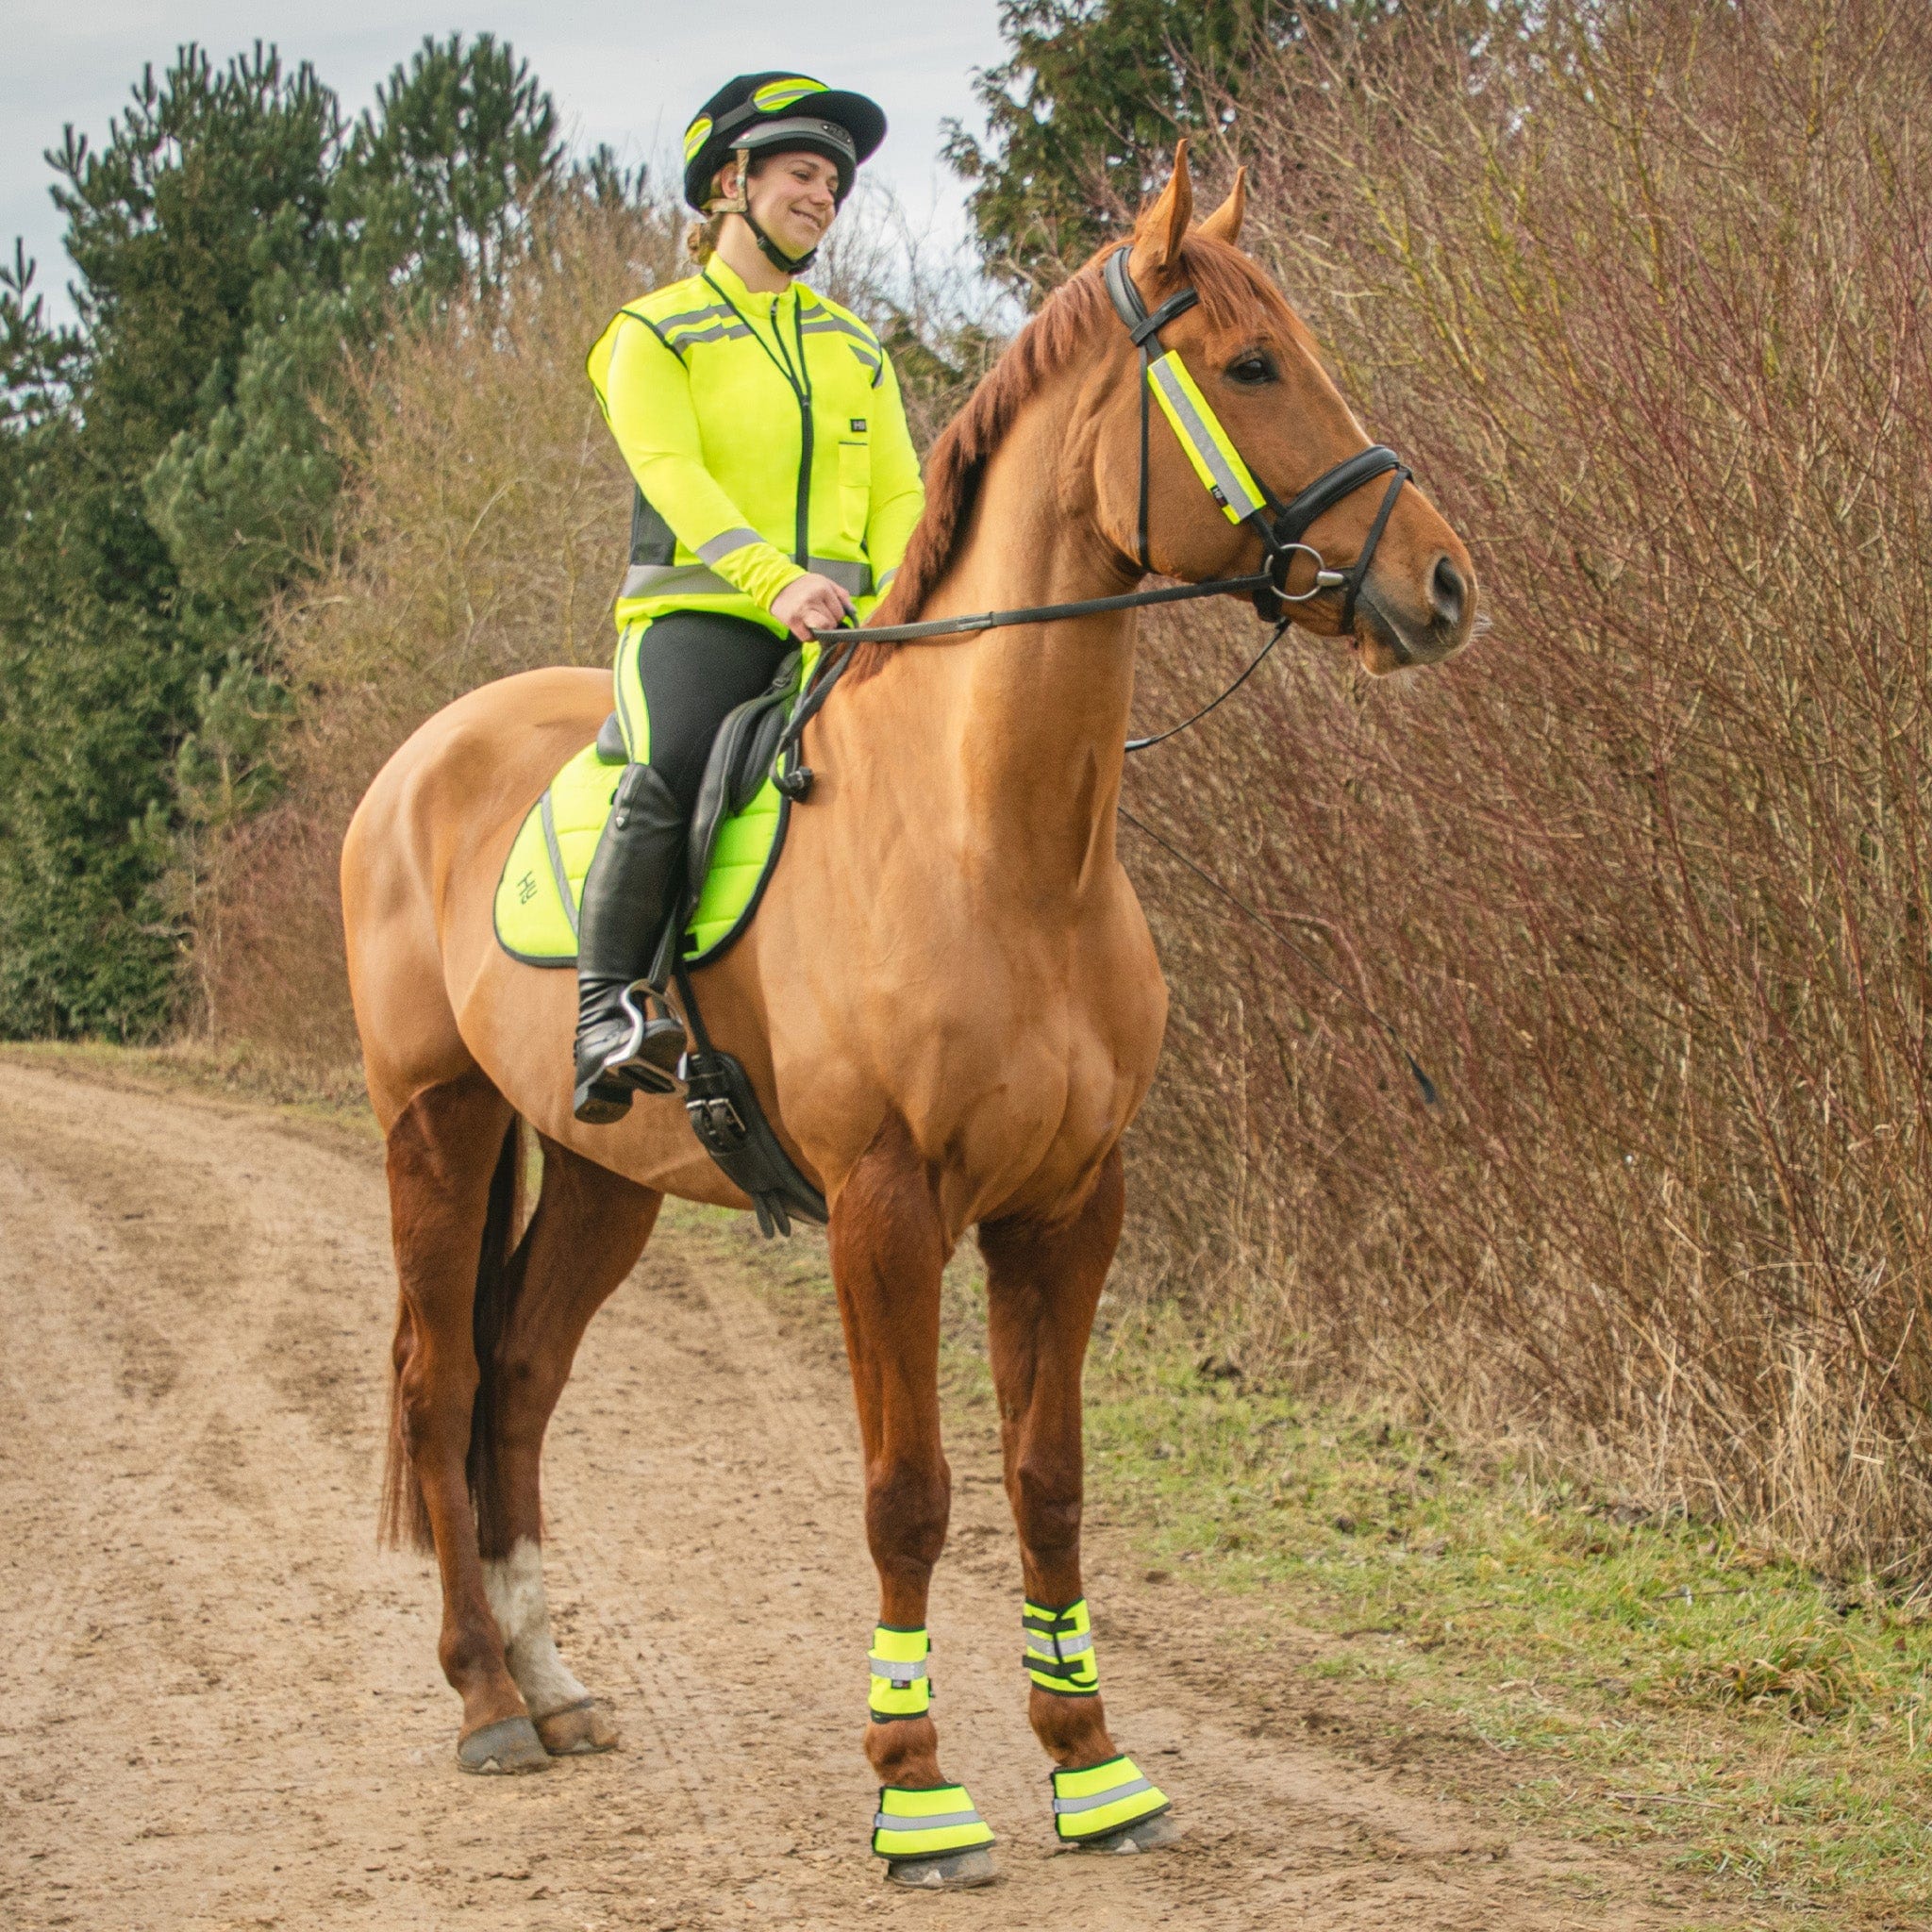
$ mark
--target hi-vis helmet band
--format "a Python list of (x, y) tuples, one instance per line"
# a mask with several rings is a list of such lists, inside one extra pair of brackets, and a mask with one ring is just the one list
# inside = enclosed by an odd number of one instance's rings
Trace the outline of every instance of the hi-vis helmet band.
[(931, 1645), (926, 1629), (904, 1629), (881, 1624), (875, 1627), (870, 1657), (869, 1714), (874, 1723), (886, 1723), (896, 1719), (924, 1716), (929, 1708), (932, 1691), (927, 1661)]
[(963, 1786), (949, 1786), (924, 1790), (882, 1787), (874, 1824), (873, 1851), (889, 1859), (935, 1857), (993, 1844), (993, 1834), (977, 1812)]
[(710, 116), (701, 114), (689, 125), (684, 139), (684, 157), (687, 163), (691, 162), (710, 133), (714, 124)]
[(1176, 352), (1168, 351), (1149, 359), (1146, 371), (1148, 384), (1203, 484), (1209, 490), (1231, 523), (1239, 524), (1265, 508), (1265, 495)]
[(824, 83), (804, 76), (791, 76), (769, 82), (756, 90), (751, 98), (759, 111), (770, 112), (784, 108), (810, 93), (827, 91)]
[(1131, 1758), (1124, 1755), (1102, 1764), (1074, 1771), (1056, 1770), (1051, 1776), (1056, 1833), (1062, 1841), (1076, 1842), (1100, 1837), (1164, 1812), (1171, 1807), (1167, 1796), (1142, 1774)]
[(1089, 1606), (1084, 1598), (1061, 1609), (1048, 1609), (1027, 1601), (1022, 1607), (1025, 1642), (1023, 1663), (1034, 1686), (1056, 1694), (1082, 1696), (1097, 1693), (1097, 1669)]

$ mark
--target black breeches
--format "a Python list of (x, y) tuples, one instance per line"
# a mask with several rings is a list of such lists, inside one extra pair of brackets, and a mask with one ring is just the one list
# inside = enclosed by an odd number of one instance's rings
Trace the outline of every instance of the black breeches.
[(641, 745), (648, 748), (646, 761), (660, 774), (688, 817), (693, 808), (710, 748), (720, 724), (734, 708), (766, 691), (795, 642), (748, 620), (714, 612), (676, 611), (627, 630), (620, 645), (616, 673), (619, 714), (634, 758)]

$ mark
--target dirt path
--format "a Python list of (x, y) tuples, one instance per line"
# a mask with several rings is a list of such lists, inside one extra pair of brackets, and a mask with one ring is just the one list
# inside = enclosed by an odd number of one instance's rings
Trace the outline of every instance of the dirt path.
[(1115, 1724), (1190, 1823), (1181, 1846), (1141, 1860), (1052, 1856), (1042, 1759), (1025, 1726), (1017, 1658), (1017, 1571), (994, 1465), (981, 1441), (956, 1447), (956, 1528), (931, 1611), (947, 1758), (1001, 1834), (1002, 1885), (937, 1900), (888, 1892), (862, 1840), (874, 1795), (858, 1745), (873, 1588), (858, 1507), (855, 1439), (841, 1368), (816, 1324), (791, 1331), (747, 1286), (744, 1244), (701, 1229), (669, 1227), (592, 1330), (550, 1437), (549, 1590), (566, 1658), (618, 1711), (626, 1748), (517, 1781), (461, 1778), (451, 1761), (457, 1707), (436, 1670), (434, 1580), (422, 1563), (375, 1552), (371, 1526), (392, 1283), (377, 1151), (257, 1109), (0, 1063), (0, 1923), (20, 1927), (641, 1926), (1211, 1927), (1524, 1932), (1683, 1923), (1648, 1904), (1643, 1877), (1575, 1848), (1531, 1845), (1282, 1730), (1255, 1725), (1231, 1675), (1218, 1690), (1195, 1602), (1145, 1585), (1124, 1544), (1100, 1532), (1090, 1570)]

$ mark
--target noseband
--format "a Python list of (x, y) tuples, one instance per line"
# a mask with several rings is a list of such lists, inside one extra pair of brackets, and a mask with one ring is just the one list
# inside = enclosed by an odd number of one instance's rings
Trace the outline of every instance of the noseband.
[[(1197, 474), (1231, 523), (1250, 525), (1266, 548), (1268, 584), (1253, 593), (1257, 610), (1266, 621), (1279, 621), (1287, 605), (1304, 602), (1333, 589), (1342, 589), (1339, 629), (1345, 634), (1352, 626), (1356, 602), (1399, 493), (1412, 473), (1391, 450), (1375, 444), (1334, 465), (1285, 506), (1256, 479), (1176, 352), (1161, 347), (1159, 331), (1199, 302), (1197, 290), (1185, 285), (1149, 314), (1128, 270), (1131, 244), (1122, 244), (1104, 262), (1104, 282), (1114, 308), (1141, 357), (1137, 558), (1143, 573), (1154, 570), (1149, 549), (1150, 426), (1152, 402), (1158, 401)], [(1302, 540), (1315, 520), (1366, 483), (1392, 471), (1391, 481), (1356, 561), (1346, 573), (1327, 569), (1320, 553)], [(1315, 585), (1302, 594), (1286, 592), (1288, 572), (1297, 553), (1310, 557), (1316, 568)]]

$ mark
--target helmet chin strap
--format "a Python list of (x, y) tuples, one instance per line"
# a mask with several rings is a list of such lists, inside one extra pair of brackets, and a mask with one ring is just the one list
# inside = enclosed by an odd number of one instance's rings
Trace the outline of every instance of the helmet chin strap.
[(738, 183), (731, 196), (718, 198), (707, 205), (708, 213), (734, 213), (740, 216), (751, 230), (761, 253), (783, 274), (794, 276), (810, 267), (818, 253), (817, 245), (801, 256), (793, 257), (782, 250), (751, 214), (748, 198), (750, 149), (734, 149)]
[(819, 249), (816, 245), (802, 256), (792, 257), (784, 252), (766, 233), (748, 210), (741, 211), (741, 217), (751, 229), (761, 252), (780, 272), (790, 275), (796, 275), (809, 267), (816, 258)]

